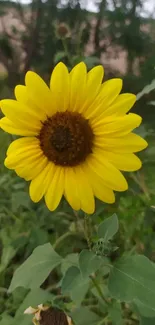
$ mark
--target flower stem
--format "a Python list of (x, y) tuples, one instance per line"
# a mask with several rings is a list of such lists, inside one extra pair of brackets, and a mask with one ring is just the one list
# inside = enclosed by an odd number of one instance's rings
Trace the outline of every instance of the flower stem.
[(99, 285), (95, 278), (92, 276), (90, 276), (91, 279), (99, 295), (106, 304), (107, 305), (109, 305), (109, 303), (106, 298), (105, 298)]
[(70, 236), (72, 236), (76, 235), (76, 234), (69, 231), (70, 232), (67, 232), (58, 238), (54, 244), (53, 243), (53, 248), (55, 249), (58, 247), (56, 246), (60, 246), (58, 245), (62, 243), (61, 242)]
[(71, 66), (72, 68), (73, 63), (72, 65), (72, 60), (70, 55), (66, 41), (66, 39), (62, 38), (62, 42), (66, 56), (67, 56), (69, 63)]
[(84, 230), (85, 238), (86, 238), (89, 250), (91, 250), (92, 243), (91, 242), (91, 233), (90, 220), (90, 216), (86, 214), (85, 213), (84, 220)]

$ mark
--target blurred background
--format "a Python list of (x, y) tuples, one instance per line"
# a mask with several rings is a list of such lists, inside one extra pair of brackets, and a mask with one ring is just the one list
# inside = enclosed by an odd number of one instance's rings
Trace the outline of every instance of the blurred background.
[[(26, 71), (30, 69), (37, 71), (47, 81), (55, 64), (62, 60), (70, 67), (82, 60), (85, 61), (89, 69), (98, 64), (103, 64), (105, 68), (105, 77), (123, 77), (124, 81), (124, 89), (136, 93), (142, 90), (144, 86), (152, 81), (155, 77), (155, 5), (154, 0), (110, 0), (38, 0), (18, 0), (14, 1), (0, 0), (0, 97), (2, 98), (12, 94), (12, 90), (17, 83), (23, 83)], [(140, 112), (145, 118), (146, 122), (153, 122), (154, 112), (151, 105), (146, 108), (146, 98), (143, 98), (143, 102), (139, 103)], [(153, 100), (153, 93), (149, 99)]]
[[(137, 132), (149, 141), (149, 148), (139, 155), (143, 162), (143, 168), (138, 172), (125, 175), (128, 179), (129, 185), (129, 191), (117, 195), (116, 203), (112, 205), (105, 205), (98, 201), (96, 212), (91, 218), (92, 228), (106, 217), (116, 212), (120, 221), (120, 231), (115, 244), (121, 248), (111, 257), (114, 261), (123, 250), (142, 253), (155, 261), (155, 105), (155, 5), (154, 0), (80, 0), (50, 0), (14, 1), (0, 0), (0, 99), (14, 97), (13, 90), (16, 84), (23, 83), (26, 70), (33, 70), (40, 74), (47, 82), (56, 63), (63, 61), (70, 68), (82, 60), (87, 64), (88, 70), (99, 64), (103, 64), (105, 71), (105, 79), (116, 77), (122, 77), (124, 82), (123, 91), (139, 94), (137, 102), (132, 111), (139, 113), (143, 118), (143, 123)], [(8, 296), (7, 291), (13, 272), (31, 253), (36, 246), (50, 241), (52, 243), (64, 234), (75, 230), (83, 219), (81, 213), (78, 220), (64, 200), (58, 209), (52, 213), (48, 211), (43, 202), (36, 205), (30, 201), (28, 191), (28, 184), (4, 167), (3, 163), (8, 145), (12, 140), (12, 136), (0, 131), (0, 279), (0, 311), (2, 318), (0, 325), (9, 325), (25, 294), (23, 290)], [(57, 249), (62, 255), (78, 252), (87, 245), (80, 226), (78, 230), (82, 235), (72, 236), (72, 243), (67, 235), (63, 244), (59, 240)], [(55, 272), (45, 283), (44, 287), (52, 291), (52, 284), (59, 282), (59, 274)], [(128, 323), (134, 325), (137, 321), (132, 321)], [(58, 290), (54, 287), (56, 294)]]

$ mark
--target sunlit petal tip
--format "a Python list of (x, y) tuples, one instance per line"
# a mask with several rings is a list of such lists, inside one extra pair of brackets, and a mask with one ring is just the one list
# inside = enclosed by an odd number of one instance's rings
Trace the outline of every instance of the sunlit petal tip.
[(71, 71), (71, 73), (76, 70), (80, 70), (78, 71), (82, 70), (80, 71), (84, 70), (87, 71), (87, 67), (85, 63), (82, 61), (75, 66), (73, 68)]
[[(4, 117), (0, 119), (0, 128), (4, 129), (3, 128), (3, 121)], [(1, 105), (0, 107), (1, 109)]]
[[(139, 158), (137, 161), (137, 165), (135, 165), (135, 168), (134, 166), (133, 171), (135, 171), (141, 169), (142, 165), (142, 162)], [(137, 156), (137, 158), (138, 158), (138, 157)]]
[(124, 97), (125, 95), (128, 100), (128, 103), (131, 105), (129, 106), (131, 110), (132, 106), (133, 107), (137, 100), (137, 96), (135, 94), (129, 93), (126, 93), (122, 94)]
[(14, 90), (14, 94), (16, 98), (16, 100), (22, 101), (23, 97), (23, 94), (25, 98), (26, 93), (26, 89), (25, 85), (17, 85)]
[(25, 84), (28, 78), (29, 79), (34, 73), (34, 72), (30, 70), (26, 72), (25, 77)]
[(131, 98), (132, 96), (133, 101), (136, 102), (137, 98), (138, 97), (134, 94), (130, 93), (131, 94), (129, 94)]
[(38, 203), (40, 200), (38, 197), (34, 196), (32, 192), (31, 187), (29, 189), (29, 194), (31, 199), (34, 203)]
[(149, 144), (148, 143), (145, 139), (141, 138), (143, 139), (143, 146), (142, 150), (147, 148)]
[(128, 190), (129, 187), (127, 181), (125, 179), (124, 188), (123, 186), (122, 191), (124, 191)]
[(22, 85), (16, 85), (14, 89), (15, 98), (16, 97), (18, 96), (18, 92), (21, 86)]
[(68, 69), (66, 65), (62, 62), (60, 62), (55, 66), (54, 70), (59, 69), (66, 69), (68, 72)]
[(120, 88), (124, 87), (123, 86), (123, 80), (120, 78), (116, 78), (117, 83), (120, 84)]
[(10, 163), (10, 158), (8, 157), (6, 157), (4, 161), (4, 166), (8, 168), (8, 169), (12, 169), (13, 168), (11, 162)]
[[(101, 82), (103, 81), (104, 73), (104, 67), (101, 65), (99, 65), (93, 68), (89, 71), (88, 76), (90, 75), (94, 76), (92, 75), (98, 76), (97, 83), (98, 81), (98, 85), (100, 85), (100, 81), (99, 78), (101, 78)], [(95, 82), (94, 79), (93, 81)]]
[(134, 128), (139, 127), (142, 122), (142, 117), (140, 115), (132, 113), (129, 113), (129, 115), (126, 115), (132, 117), (134, 124)]
[[(110, 83), (114, 85), (113, 86), (114, 88), (119, 90), (119, 92), (121, 92), (123, 85), (123, 80), (120, 78), (114, 78), (107, 81), (107, 84), (108, 82), (110, 86)], [(104, 82), (103, 85), (104, 87)]]
[[(0, 106), (2, 110), (3, 108), (5, 108), (7, 104), (9, 104), (11, 100), (12, 101), (11, 99), (4, 99), (0, 101)], [(14, 100), (13, 101), (14, 101)]]
[(104, 73), (104, 67), (102, 65), (98, 65), (96, 66), (89, 71), (93, 72), (98, 70), (100, 72)]
[(26, 72), (25, 77), (25, 85), (26, 85), (30, 82), (32, 82), (34, 77), (36, 77), (41, 80), (43, 79), (36, 73), (37, 72), (31, 71), (30, 70)]
[(110, 204), (114, 204), (116, 200), (115, 194), (114, 194), (107, 203)]
[(89, 209), (89, 207), (86, 209), (87, 208), (83, 209), (85, 208), (81, 209), (86, 213), (89, 214), (93, 214), (95, 211), (95, 205), (94, 203), (94, 207), (90, 207)]
[(7, 108), (8, 110), (8, 106), (9, 108), (10, 104), (14, 103), (13, 104), (17, 101), (16, 100), (8, 99), (5, 99), (1, 100), (1, 109), (4, 115), (6, 115), (5, 112)]

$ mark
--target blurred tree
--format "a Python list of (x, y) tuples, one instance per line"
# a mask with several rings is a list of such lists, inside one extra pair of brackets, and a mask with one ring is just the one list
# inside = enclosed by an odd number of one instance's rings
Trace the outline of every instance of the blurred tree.
[[(64, 6), (60, 0), (48, 0), (44, 1), (40, 0), (32, 0), (29, 5), (24, 5), (19, 2), (15, 3), (8, 1), (2, 1), (1, 8), (0, 23), (2, 27), (0, 31), (0, 62), (2, 62), (6, 69), (8, 74), (8, 84), (11, 88), (18, 82), (22, 81), (26, 71), (33, 68), (37, 70), (38, 72), (48, 76), (54, 66), (57, 53), (67, 50), (72, 56), (82, 55), (85, 45), (89, 39), (89, 31), (90, 27), (89, 22), (87, 19), (88, 14), (86, 10), (81, 10), (79, 0), (69, 0)], [(56, 29), (60, 22), (66, 22), (71, 30), (72, 31), (71, 36), (66, 42), (65, 49), (62, 41), (57, 36)], [(18, 27), (14, 26), (8, 26), (6, 22), (10, 17), (11, 14), (15, 16), (18, 22)], [(68, 61), (67, 52), (63, 57), (68, 65)]]
[[(69, 0), (64, 3), (60, 0), (31, 0), (30, 4), (25, 5), (19, 2), (0, 0), (0, 61), (7, 70), (8, 78), (8, 85), (12, 88), (17, 82), (22, 82), (25, 72), (30, 69), (36, 70), (47, 79), (56, 62), (63, 60), (70, 67), (74, 64), (84, 59), (86, 46), (90, 41), (90, 36), (93, 43), (91, 54), (95, 62), (97, 62), (96, 57), (101, 58), (102, 53), (106, 54), (109, 59), (109, 47), (113, 56), (122, 50), (125, 50), (127, 54), (127, 77), (130, 77), (130, 83), (133, 84), (133, 79), (135, 75), (145, 75), (148, 79), (153, 77), (153, 64), (155, 64), (155, 52), (153, 42), (155, 36), (151, 30), (154, 20), (145, 19), (141, 17), (141, 12), (143, 4), (143, 0), (99, 0), (95, 2), (98, 7), (98, 13), (90, 13), (80, 7), (82, 3), (84, 6), (84, 1), (76, 0)], [(70, 30), (70, 37), (66, 38), (65, 42), (57, 36), (56, 30), (60, 23), (66, 23)], [(92, 21), (95, 21), (95, 29), (92, 25)]]
[[(108, 50), (106, 46), (100, 45), (100, 41), (103, 39), (108, 38), (109, 42), (108, 47), (118, 45), (127, 52), (127, 73), (133, 75), (135, 67), (135, 61), (137, 64), (137, 70), (140, 71), (140, 64), (147, 58), (150, 51), (152, 47), (152, 41), (151, 36), (149, 30), (148, 20), (141, 17), (141, 12), (143, 1), (141, 0), (102, 0), (98, 2), (97, 1), (99, 10), (97, 16), (97, 21), (95, 33), (95, 38), (96, 50), (100, 55), (102, 51)], [(102, 23), (107, 21), (107, 25)], [(117, 48), (114, 49), (117, 51)]]

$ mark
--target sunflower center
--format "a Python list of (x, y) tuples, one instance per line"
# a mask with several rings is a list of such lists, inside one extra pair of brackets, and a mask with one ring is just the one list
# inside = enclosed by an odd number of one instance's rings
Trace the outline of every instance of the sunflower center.
[(40, 145), (44, 153), (50, 161), (54, 162), (56, 165), (65, 166), (75, 166), (79, 164), (84, 161), (88, 155), (92, 152), (93, 140), (94, 135), (88, 121), (79, 113), (71, 112), (65, 111), (67, 112), (58, 112), (54, 115), (46, 120), (43, 124), (42, 128), (39, 135)]

